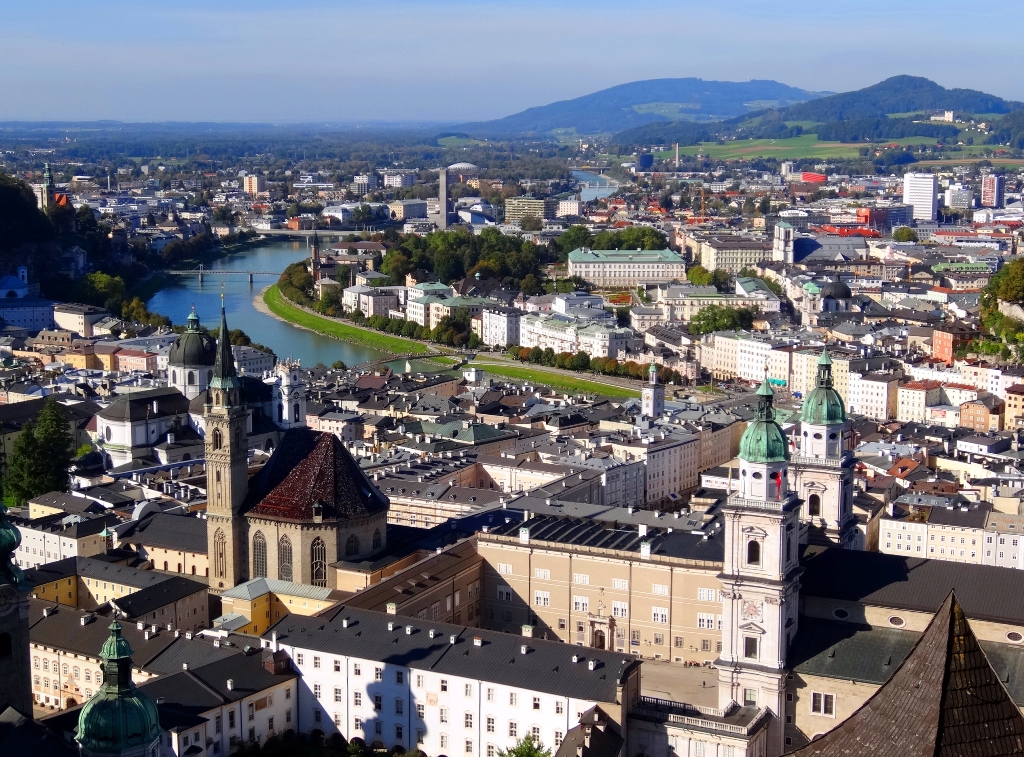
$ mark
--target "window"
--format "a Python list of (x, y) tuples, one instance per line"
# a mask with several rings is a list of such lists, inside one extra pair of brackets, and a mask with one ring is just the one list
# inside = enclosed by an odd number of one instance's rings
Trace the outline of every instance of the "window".
[(513, 707), (518, 707), (518, 694), (514, 692), (510, 692), (509, 699), (509, 705)]
[(589, 575), (585, 574), (573, 573), (573, 583), (583, 585), (589, 585)]
[(752, 540), (747, 544), (747, 565), (760, 565), (761, 561), (761, 548), (759, 542)]
[(744, 706), (748, 706), (752, 707), (757, 705), (757, 696), (756, 689), (750, 688), (745, 688), (743, 691)]
[(486, 722), (486, 733), (495, 733), (495, 719), (492, 717), (487, 717)]
[(416, 679), (416, 687), (419, 688), (423, 688), (424, 684), (424, 677), (421, 675), (417, 674)]
[(748, 637), (744, 637), (744, 658), (758, 660), (758, 637)]
[(423, 744), (425, 740), (425, 731), (422, 729), (417, 729), (416, 734), (416, 744)]
[(835, 698), (834, 694), (823, 693), (819, 692), (811, 692), (811, 712), (815, 714), (830, 716), (835, 716)]
[(537, 568), (535, 571), (535, 578), (545, 580), (550, 580), (550, 570)]
[(668, 623), (668, 609), (661, 607), (652, 607), (652, 622), (659, 623)]
[(333, 662), (333, 666), (334, 672), (340, 672), (341, 670), (341, 664), (340, 660), (335, 659)]
[(235, 710), (228, 710), (228, 725), (231, 730), (235, 728)]
[(486, 757), (496, 757), (495, 745), (491, 744), (488, 744), (486, 750)]
[(555, 747), (559, 747), (562, 742), (564, 737), (562, 731), (554, 731), (554, 743)]
[(534, 605), (540, 607), (550, 607), (550, 592), (544, 591), (535, 591)]
[(302, 653), (297, 653), (296, 656), (296, 662), (299, 666), (303, 665), (304, 659), (304, 654)]
[(353, 663), (353, 675), (356, 676), (361, 676), (361, 666), (359, 663), (355, 663), (354, 665)]
[(374, 672), (374, 681), (383, 681), (383, 668), (379, 667), (375, 667)]
[(700, 588), (698, 590), (698, 599), (702, 601), (716, 601), (716, 589)]
[(359, 538), (353, 534), (349, 536), (346, 542), (345, 549), (345, 553), (346, 557), (359, 556)]
[(382, 695), (374, 695), (374, 710), (378, 711), (382, 711)]
[(510, 738), (518, 738), (518, 732), (517, 723), (511, 720), (508, 725), (508, 734)]
[(698, 624), (698, 628), (703, 629), (713, 629), (715, 625), (715, 615), (710, 613), (697, 613)]
[(625, 602), (613, 601), (612, 606), (612, 611), (613, 617), (620, 618), (628, 618), (628, 603)]
[(507, 586), (499, 585), (497, 588), (497, 597), (499, 601), (511, 601), (512, 597), (511, 589)]
[(535, 710), (541, 710), (541, 701), (539, 697), (532, 697), (532, 708)]
[(404, 700), (400, 698), (395, 698), (395, 714), (400, 715), (404, 714)]
[(381, 533), (378, 528), (374, 533), (372, 539), (372, 549), (375, 551), (381, 549), (382, 538)]
[(496, 697), (495, 696), (495, 688), (488, 688), (486, 691), (486, 700), (489, 702), (494, 702)]
[(629, 590), (629, 584), (628, 580), (616, 578), (612, 580), (613, 588), (619, 590)]
[(448, 738), (447, 734), (441, 734), (439, 740), (441, 749), (447, 749), (448, 745)]
[(404, 684), (404, 671), (397, 671), (395, 676), (397, 684)]
[(278, 547), (278, 567), (279, 579), (285, 581), (293, 581), (292, 562), (292, 546), (288, 536), (280, 536)]
[(589, 604), (589, 598), (582, 596), (573, 596), (573, 610), (579, 612), (588, 612)]
[(353, 723), (354, 729), (358, 730), (362, 729), (362, 719), (357, 717), (356, 719), (355, 717)]
[(512, 565), (505, 563), (497, 563), (497, 569), (499, 574), (512, 574), (513, 572)]
[(343, 690), (339, 687), (334, 687), (334, 702), (343, 702)]
[(675, 636), (673, 640), (673, 646), (677, 648), (684, 648), (684, 637), (680, 636)]
[(636, 630), (630, 630), (630, 640), (631, 646), (638, 646), (641, 640), (640, 631)]
[(540, 737), (540, 730), (539, 726), (532, 726), (531, 731), (531, 735), (535, 741), (539, 741)]
[(415, 707), (416, 707), (416, 715), (420, 720), (424, 719), (425, 715), (425, 706), (421, 703), (417, 703)]
[(469, 697), (473, 697), (473, 685), (467, 682), (464, 686), (464, 696)]
[(448, 683), (447, 679), (441, 679), (440, 682), (440, 691), (445, 692), (449, 691), (448, 690)]
[(353, 702), (354, 706), (362, 706), (362, 693), (358, 691), (353, 692)]
[(473, 713), (467, 712), (464, 716), (464, 727), (468, 729), (473, 728)]
[(313, 659), (313, 668), (316, 669), (320, 669), (321, 667), (321, 658), (318, 656), (314, 656)]
[(555, 701), (555, 712), (560, 715), (564, 713), (564, 703), (560, 700)]
[(669, 593), (669, 589), (668, 585), (658, 584), (652, 584), (652, 593), (656, 595), (662, 595), (667, 596)]
[(439, 711), (439, 719), (441, 723), (449, 723), (449, 709), (446, 707), (441, 707)]
[(326, 554), (326, 545), (320, 537), (316, 537), (313, 541), (310, 548), (311, 556), (311, 581), (313, 585), (325, 588), (327, 587)]

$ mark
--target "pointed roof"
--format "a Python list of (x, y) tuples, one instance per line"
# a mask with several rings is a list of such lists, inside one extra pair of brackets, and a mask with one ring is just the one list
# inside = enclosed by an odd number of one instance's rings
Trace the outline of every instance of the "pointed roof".
[(240, 386), (235, 368), (233, 355), (231, 349), (229, 331), (227, 327), (223, 293), (221, 299), (221, 317), (216, 349), (216, 355), (213, 373), (213, 379), (210, 384), (211, 388), (220, 389), (234, 388)]
[(950, 593), (918, 642), (891, 678), (851, 716), (834, 730), (792, 754), (802, 757), (837, 757), (855, 754), (870, 754), (874, 757), (952, 757), (957, 754), (978, 757), (994, 757), (1024, 754), (1024, 718), (981, 648), (954, 593)]

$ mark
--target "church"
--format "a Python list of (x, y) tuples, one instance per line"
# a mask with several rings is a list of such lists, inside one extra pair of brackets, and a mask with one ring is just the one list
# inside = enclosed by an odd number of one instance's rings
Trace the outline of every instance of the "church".
[(222, 305), (220, 331), (208, 384), (193, 402), (202, 397), (207, 486), (207, 540), (211, 571), (210, 592), (220, 593), (250, 579), (264, 577), (334, 589), (330, 565), (342, 559), (367, 559), (386, 548), (388, 499), (375, 488), (333, 433), (311, 431), (304, 426), (304, 400), (297, 376), (284, 371), (278, 386), (277, 422), (287, 427), (269, 462), (250, 480), (248, 475), (249, 415), (243, 378), (238, 376), (232, 359), (225, 313)]

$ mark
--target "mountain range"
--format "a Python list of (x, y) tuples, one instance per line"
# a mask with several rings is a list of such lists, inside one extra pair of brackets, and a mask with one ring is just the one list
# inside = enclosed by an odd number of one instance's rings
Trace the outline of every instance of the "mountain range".
[[(470, 135), (486, 137), (544, 135), (566, 130), (580, 135), (611, 134), (616, 144), (690, 142), (723, 132), (734, 133), (737, 129), (729, 127), (768, 113), (776, 123), (797, 121), (826, 123), (883, 118), (891, 114), (946, 110), (977, 114), (1004, 114), (1024, 108), (1024, 104), (972, 89), (948, 89), (924, 77), (898, 75), (857, 91), (836, 94), (803, 90), (771, 80), (753, 80), (746, 82), (707, 81), (693, 78), (647, 80), (620, 85), (577, 98), (535, 107), (497, 120), (464, 124), (455, 128)], [(763, 136), (785, 136), (783, 127)]]

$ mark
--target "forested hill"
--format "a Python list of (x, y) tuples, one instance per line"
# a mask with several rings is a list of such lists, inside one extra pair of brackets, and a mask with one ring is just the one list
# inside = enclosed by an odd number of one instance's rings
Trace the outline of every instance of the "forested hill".
[(1011, 101), (979, 91), (966, 89), (948, 89), (926, 78), (900, 75), (859, 90), (829, 96), (791, 106), (782, 111), (786, 120), (827, 122), (880, 117), (895, 113), (907, 113), (925, 110), (951, 110), (969, 113), (1005, 113), (1024, 108), (1024, 103)]
[(696, 78), (673, 78), (641, 81), (623, 84), (580, 97), (536, 107), (497, 120), (465, 124), (455, 128), (460, 131), (479, 136), (529, 134), (544, 134), (557, 129), (575, 130), (579, 134), (609, 133), (652, 122), (678, 120), (697, 121), (728, 118), (765, 107), (785, 107), (794, 103), (804, 102), (821, 95), (770, 80), (754, 80), (742, 82), (707, 81)]

